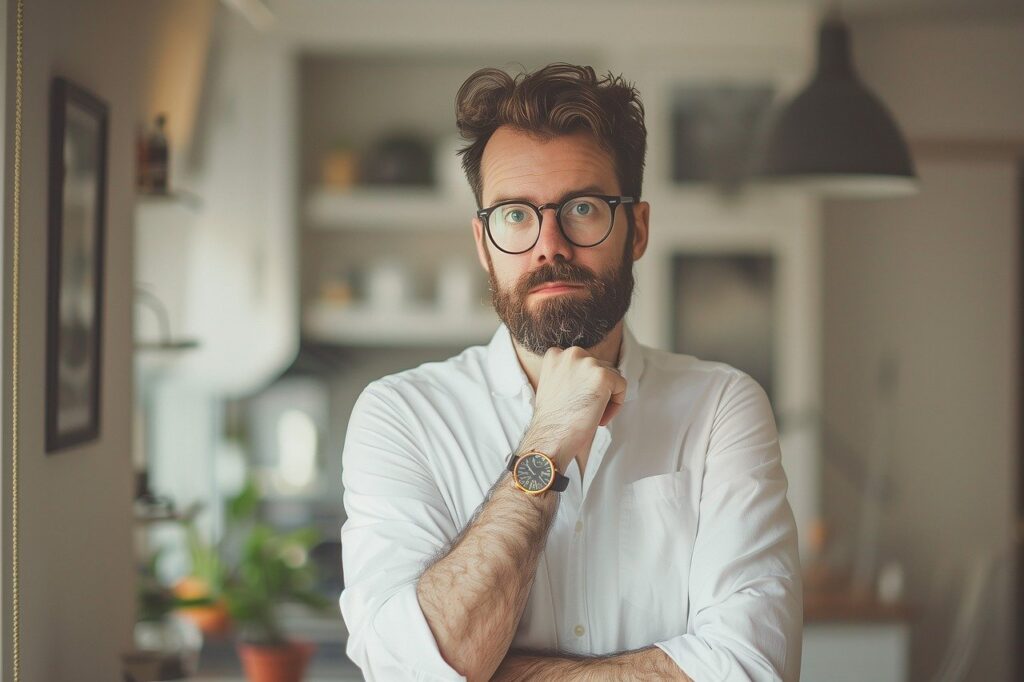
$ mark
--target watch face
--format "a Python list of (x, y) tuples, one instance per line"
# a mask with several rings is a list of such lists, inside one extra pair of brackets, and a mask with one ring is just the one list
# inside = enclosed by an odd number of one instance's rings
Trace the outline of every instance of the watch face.
[(554, 472), (551, 462), (541, 454), (530, 454), (521, 458), (515, 468), (515, 475), (519, 485), (528, 491), (540, 491), (548, 487), (554, 476)]

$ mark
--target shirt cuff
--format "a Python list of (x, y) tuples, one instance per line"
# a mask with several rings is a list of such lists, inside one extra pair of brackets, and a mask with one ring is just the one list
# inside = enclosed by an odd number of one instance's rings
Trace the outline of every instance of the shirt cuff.
[(404, 679), (432, 682), (466, 682), (466, 678), (448, 665), (441, 655), (418, 601), (415, 581), (402, 586), (384, 602), (366, 625), (368, 632), (361, 636), (350, 636), (346, 652), (360, 667), (368, 682)]
[(759, 682), (766, 681), (776, 682), (781, 679), (775, 671), (765, 669), (759, 666), (754, 670), (740, 664), (732, 654), (710, 647), (700, 638), (692, 634), (685, 634), (654, 644), (668, 655), (685, 674), (696, 682), (706, 682), (748, 680)]

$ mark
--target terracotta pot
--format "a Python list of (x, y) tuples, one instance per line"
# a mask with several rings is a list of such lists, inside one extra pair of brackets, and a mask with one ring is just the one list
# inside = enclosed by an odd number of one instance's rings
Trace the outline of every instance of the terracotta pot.
[(315, 650), (315, 644), (307, 642), (289, 642), (283, 645), (259, 645), (240, 642), (236, 644), (246, 677), (249, 682), (301, 682), (309, 660)]
[[(224, 599), (218, 599), (215, 603), (207, 606), (186, 607), (177, 609), (178, 613), (195, 624), (205, 636), (220, 636), (225, 634), (230, 630), (231, 622)], [(195, 599), (207, 597), (210, 593), (209, 586), (201, 579), (193, 576), (189, 576), (179, 581), (173, 588), (175, 595), (183, 599)]]
[(214, 637), (223, 636), (231, 630), (231, 622), (227, 608), (222, 601), (218, 601), (215, 605), (207, 606), (189, 607), (178, 609), (178, 613), (192, 622), (197, 626), (204, 636)]

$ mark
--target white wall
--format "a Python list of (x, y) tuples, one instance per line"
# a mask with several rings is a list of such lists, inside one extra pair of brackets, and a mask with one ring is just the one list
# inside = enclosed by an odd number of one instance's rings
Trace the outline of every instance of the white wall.
[[(894, 499), (885, 509), (880, 558), (901, 560), (907, 571), (907, 590), (915, 616), (912, 634), (911, 680), (929, 679), (947, 648), (961, 580), (972, 561), (1008, 541), (1012, 534), (1016, 476), (1015, 409), (1016, 393), (1018, 232), (1015, 169), (1011, 161), (930, 161), (920, 158), (921, 194), (913, 198), (874, 203), (826, 202), (824, 252), (825, 411), (834, 444), (843, 442), (864, 458), (876, 453), (891, 417)], [(909, 138), (1024, 138), (1024, 83), (1017, 67), (1024, 62), (1024, 25), (901, 23), (854, 25), (855, 57), (864, 78), (893, 110)], [(1010, 576), (1004, 571), (997, 580), (994, 598), (985, 611), (977, 658), (968, 679), (1010, 679)], [(857, 488), (833, 466), (826, 466), (823, 489), (826, 512), (838, 539), (855, 537), (859, 507)], [(875, 382), (882, 357), (898, 360), (898, 389), (889, 415), (879, 409)]]
[[(22, 680), (120, 680), (119, 652), (130, 648), (135, 604), (131, 525), (132, 474), (130, 460), (131, 386), (132, 225), (136, 116), (157, 3), (128, 0), (35, 0), (25, 3), (25, 27), (21, 221), (21, 271), (19, 425), (20, 662)], [(50, 80), (55, 75), (67, 76), (107, 101), (110, 111), (103, 329), (101, 433), (97, 441), (50, 456), (44, 455), (44, 373), (45, 339), (48, 111)], [(10, 366), (4, 361), (3, 454), (4, 555), (3, 678), (11, 677), (9, 574), (10, 398)], [(5, 147), (4, 280), (10, 277), (11, 200), (13, 147), (14, 40), (6, 42)], [(3, 357), (9, 358), (11, 301), (3, 297)], [(14, 30), (14, 1), (6, 2), (7, 26)]]

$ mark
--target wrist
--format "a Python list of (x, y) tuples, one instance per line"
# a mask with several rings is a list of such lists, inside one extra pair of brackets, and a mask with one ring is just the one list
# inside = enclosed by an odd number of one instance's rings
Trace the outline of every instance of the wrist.
[(538, 450), (548, 456), (555, 464), (559, 473), (564, 474), (573, 456), (564, 445), (563, 439), (558, 436), (557, 431), (553, 428), (535, 425), (531, 425), (522, 440), (516, 454), (517, 457), (531, 450)]
[(560, 493), (549, 491), (539, 495), (532, 495), (526, 494), (517, 487), (512, 472), (505, 471), (499, 479), (497, 488), (501, 491), (495, 495), (517, 500), (517, 504), (526, 504), (541, 514), (552, 513), (557, 506)]

